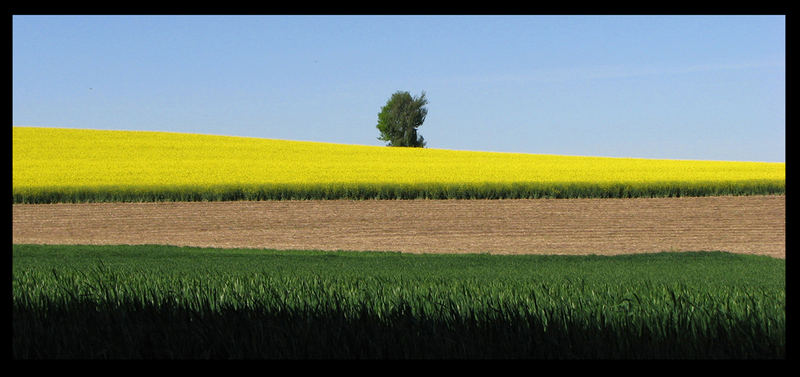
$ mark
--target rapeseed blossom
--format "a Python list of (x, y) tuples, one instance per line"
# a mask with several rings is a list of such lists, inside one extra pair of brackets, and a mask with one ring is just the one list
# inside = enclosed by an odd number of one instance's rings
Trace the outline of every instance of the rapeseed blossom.
[(225, 136), (160, 132), (95, 130), (25, 127), (12, 127), (12, 185), (15, 197), (41, 191), (99, 190), (146, 191), (150, 188), (192, 190), (227, 190), (238, 187), (246, 190), (256, 190), (260, 187), (336, 187), (354, 189), (387, 185), (417, 187), (424, 191), (424, 186), (475, 187), (522, 185), (616, 187), (644, 187), (650, 185), (706, 185), (729, 186), (750, 182), (784, 188), (786, 163), (711, 161), (593, 157), (449, 150), (426, 148), (398, 148)]

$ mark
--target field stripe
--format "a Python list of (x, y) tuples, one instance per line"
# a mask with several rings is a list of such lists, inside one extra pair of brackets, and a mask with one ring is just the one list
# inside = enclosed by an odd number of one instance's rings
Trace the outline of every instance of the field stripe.
[(198, 202), (47, 204), (13, 204), (13, 242), (40, 244), (163, 244), (183, 246), (294, 249), (397, 251), (417, 253), (578, 254), (614, 254), (671, 251), (718, 250), (785, 258), (785, 195), (772, 196), (732, 196), (677, 198), (492, 200), (364, 200), (225, 202)]

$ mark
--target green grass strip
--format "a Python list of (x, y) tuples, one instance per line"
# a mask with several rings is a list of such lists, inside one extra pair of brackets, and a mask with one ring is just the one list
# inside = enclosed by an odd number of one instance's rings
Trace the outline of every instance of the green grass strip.
[(35, 187), (13, 187), (13, 203), (40, 204), (51, 203), (196, 201), (322, 200), (337, 199), (363, 200), (376, 199), (523, 199), (550, 198), (626, 198), (649, 197), (685, 197), (731, 195), (768, 195), (785, 194), (785, 181), (752, 180), (748, 181), (714, 182), (659, 182), (642, 184), (632, 183), (539, 183), (535, 182), (503, 183), (446, 184), (441, 183), (395, 184), (388, 183), (360, 184), (331, 183), (327, 184), (290, 184), (187, 186), (110, 186), (76, 187), (72, 186), (43, 188)]

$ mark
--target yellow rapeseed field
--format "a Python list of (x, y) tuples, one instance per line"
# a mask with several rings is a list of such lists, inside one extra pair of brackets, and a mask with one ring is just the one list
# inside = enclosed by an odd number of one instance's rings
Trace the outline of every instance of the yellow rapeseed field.
[(107, 190), (153, 187), (189, 187), (202, 188), (271, 185), (411, 185), (440, 184), (455, 185), (528, 183), (547, 184), (622, 184), (641, 187), (652, 183), (680, 183), (729, 184), (733, 182), (771, 182), (783, 186), (786, 163), (703, 161), (589, 157), (411, 148), (399, 148), (163, 132), (119, 131), (26, 127), (13, 127), (12, 156), (12, 182), (15, 195), (40, 191), (103, 187)]

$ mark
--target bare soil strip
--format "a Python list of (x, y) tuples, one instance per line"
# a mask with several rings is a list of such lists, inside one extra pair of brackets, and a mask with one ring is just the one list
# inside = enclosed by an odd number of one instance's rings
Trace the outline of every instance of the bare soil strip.
[(366, 200), (227, 202), (137, 203), (51, 204), (13, 204), (13, 242), (40, 244), (165, 244), (181, 246), (292, 249), (396, 251), (415, 253), (577, 254), (616, 254), (673, 251), (717, 250), (785, 258), (785, 195), (672, 198), (494, 200)]

